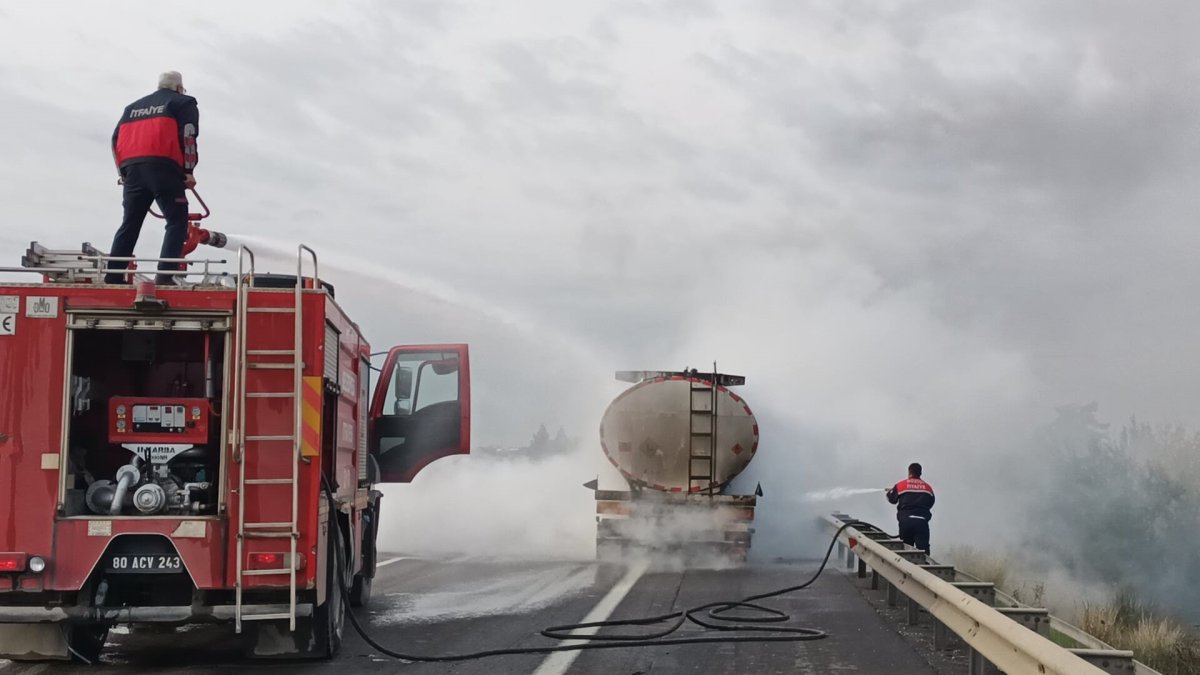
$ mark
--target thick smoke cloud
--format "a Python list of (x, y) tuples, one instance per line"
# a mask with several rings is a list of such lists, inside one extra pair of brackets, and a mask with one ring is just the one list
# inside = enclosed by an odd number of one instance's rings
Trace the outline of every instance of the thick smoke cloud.
[[(1200, 133), (1199, 51), (1192, 45), (1200, 8), (1189, 3), (1031, 2), (842, 3), (765, 1), (744, 3), (353, 4), (291, 3), (286, 14), (234, 3), (145, 3), (120, 12), (90, 5), (9, 7), (0, 21), (0, 102), (12, 133), (0, 135), (0, 193), (7, 221), (0, 253), (15, 262), (22, 238), (107, 244), (119, 210), (106, 141), (120, 106), (148, 90), (158, 69), (178, 68), (202, 106), (200, 185), (225, 230), (310, 244), (401, 273), (417, 290), (354, 284), (341, 293), (377, 343), (470, 339), (476, 351), (476, 437), (482, 442), (519, 443), (543, 420), (587, 439), (613, 389), (608, 370), (719, 364), (750, 379), (744, 393), (763, 422), (763, 448), (739, 487), (765, 483), (763, 551), (797, 552), (789, 527), (814, 512), (805, 490), (888, 484), (911, 459), (923, 460), (944, 504), (935, 521), (935, 539), (1022, 531), (996, 504), (1014, 498), (994, 468), (1013, 463), (1058, 405), (1098, 400), (1112, 420), (1130, 416), (1199, 427), (1200, 394), (1190, 370), (1200, 313), (1191, 293)], [(842, 506), (884, 521), (885, 505), (867, 495)], [(141, 251), (155, 252), (159, 234), (148, 226)], [(583, 480), (603, 470), (583, 463)], [(194, 16), (185, 26), (161, 17)]]

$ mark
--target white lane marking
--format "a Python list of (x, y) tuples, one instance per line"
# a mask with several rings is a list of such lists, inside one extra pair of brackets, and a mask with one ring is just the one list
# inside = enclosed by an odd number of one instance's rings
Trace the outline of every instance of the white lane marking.
[[(607, 620), (612, 613), (648, 568), (648, 561), (639, 561), (632, 566), (623, 577), (579, 623), (591, 623)], [(579, 655), (579, 650), (556, 652), (549, 655), (532, 675), (564, 675)], [(593, 627), (574, 631), (579, 635), (592, 635), (598, 632), (598, 628)], [(584, 643), (587, 640), (570, 640), (559, 643), (564, 646)]]
[(416, 558), (404, 557), (396, 557), (387, 560), (376, 563), (376, 568), (384, 567), (400, 561), (407, 560), (415, 559)]

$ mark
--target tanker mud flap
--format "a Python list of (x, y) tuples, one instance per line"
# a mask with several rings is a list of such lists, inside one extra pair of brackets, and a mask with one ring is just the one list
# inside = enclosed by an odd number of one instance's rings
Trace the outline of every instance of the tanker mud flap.
[(36, 623), (34, 624), (0, 624), (0, 657), (17, 661), (70, 660), (67, 635), (68, 627), (65, 623)]

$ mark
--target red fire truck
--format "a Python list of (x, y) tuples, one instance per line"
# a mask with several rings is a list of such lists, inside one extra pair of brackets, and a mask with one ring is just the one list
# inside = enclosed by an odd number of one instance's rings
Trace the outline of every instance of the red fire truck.
[(33, 243), (18, 270), (40, 275), (36, 283), (0, 283), (0, 657), (95, 660), (112, 624), (226, 622), (247, 637), (252, 653), (333, 656), (340, 644), (344, 613), (342, 588), (353, 606), (370, 600), (380, 516), (380, 483), (410, 482), (422, 468), (440, 457), (469, 452), (470, 412), (468, 349), (464, 344), (391, 347), (370, 395), (372, 349), (318, 274), (317, 255), (300, 245), (294, 275), (256, 274), (252, 250), (237, 251), (238, 274), (214, 274), (214, 261), (179, 260), (181, 284), (157, 287), (141, 277), (123, 286), (101, 282), (110, 258), (86, 244), (81, 251), (52, 250)]

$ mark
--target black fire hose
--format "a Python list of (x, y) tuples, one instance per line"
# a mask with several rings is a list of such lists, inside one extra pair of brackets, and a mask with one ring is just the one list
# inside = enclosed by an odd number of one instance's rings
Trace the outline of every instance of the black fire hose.
[[(384, 655), (400, 660), (414, 662), (455, 662), (510, 655), (550, 654), (555, 652), (693, 644), (726, 643), (800, 642), (824, 639), (828, 634), (816, 628), (772, 625), (792, 619), (787, 613), (755, 602), (805, 589), (818, 579), (826, 567), (838, 537), (849, 526), (870, 526), (860, 521), (844, 522), (833, 536), (819, 568), (809, 579), (800, 584), (746, 597), (735, 601), (717, 601), (689, 609), (648, 617), (591, 622), (550, 627), (540, 631), (543, 636), (557, 640), (582, 640), (581, 644), (559, 645), (540, 647), (495, 649), (470, 653), (446, 655), (414, 655), (396, 651), (381, 644), (369, 634), (353, 611), (346, 610), (352, 625), (366, 643)], [(689, 621), (707, 629), (724, 632), (767, 632), (771, 635), (713, 635), (693, 637), (668, 637)], [(587, 628), (652, 626), (666, 624), (663, 628), (646, 633), (596, 635), (574, 635), (574, 631)], [(332, 514), (338, 510), (327, 480), (322, 477)], [(350, 589), (346, 587), (344, 576), (339, 576), (338, 585), (348, 606)], [(337, 551), (345, 552), (340, 527), (331, 527), (338, 538)]]

